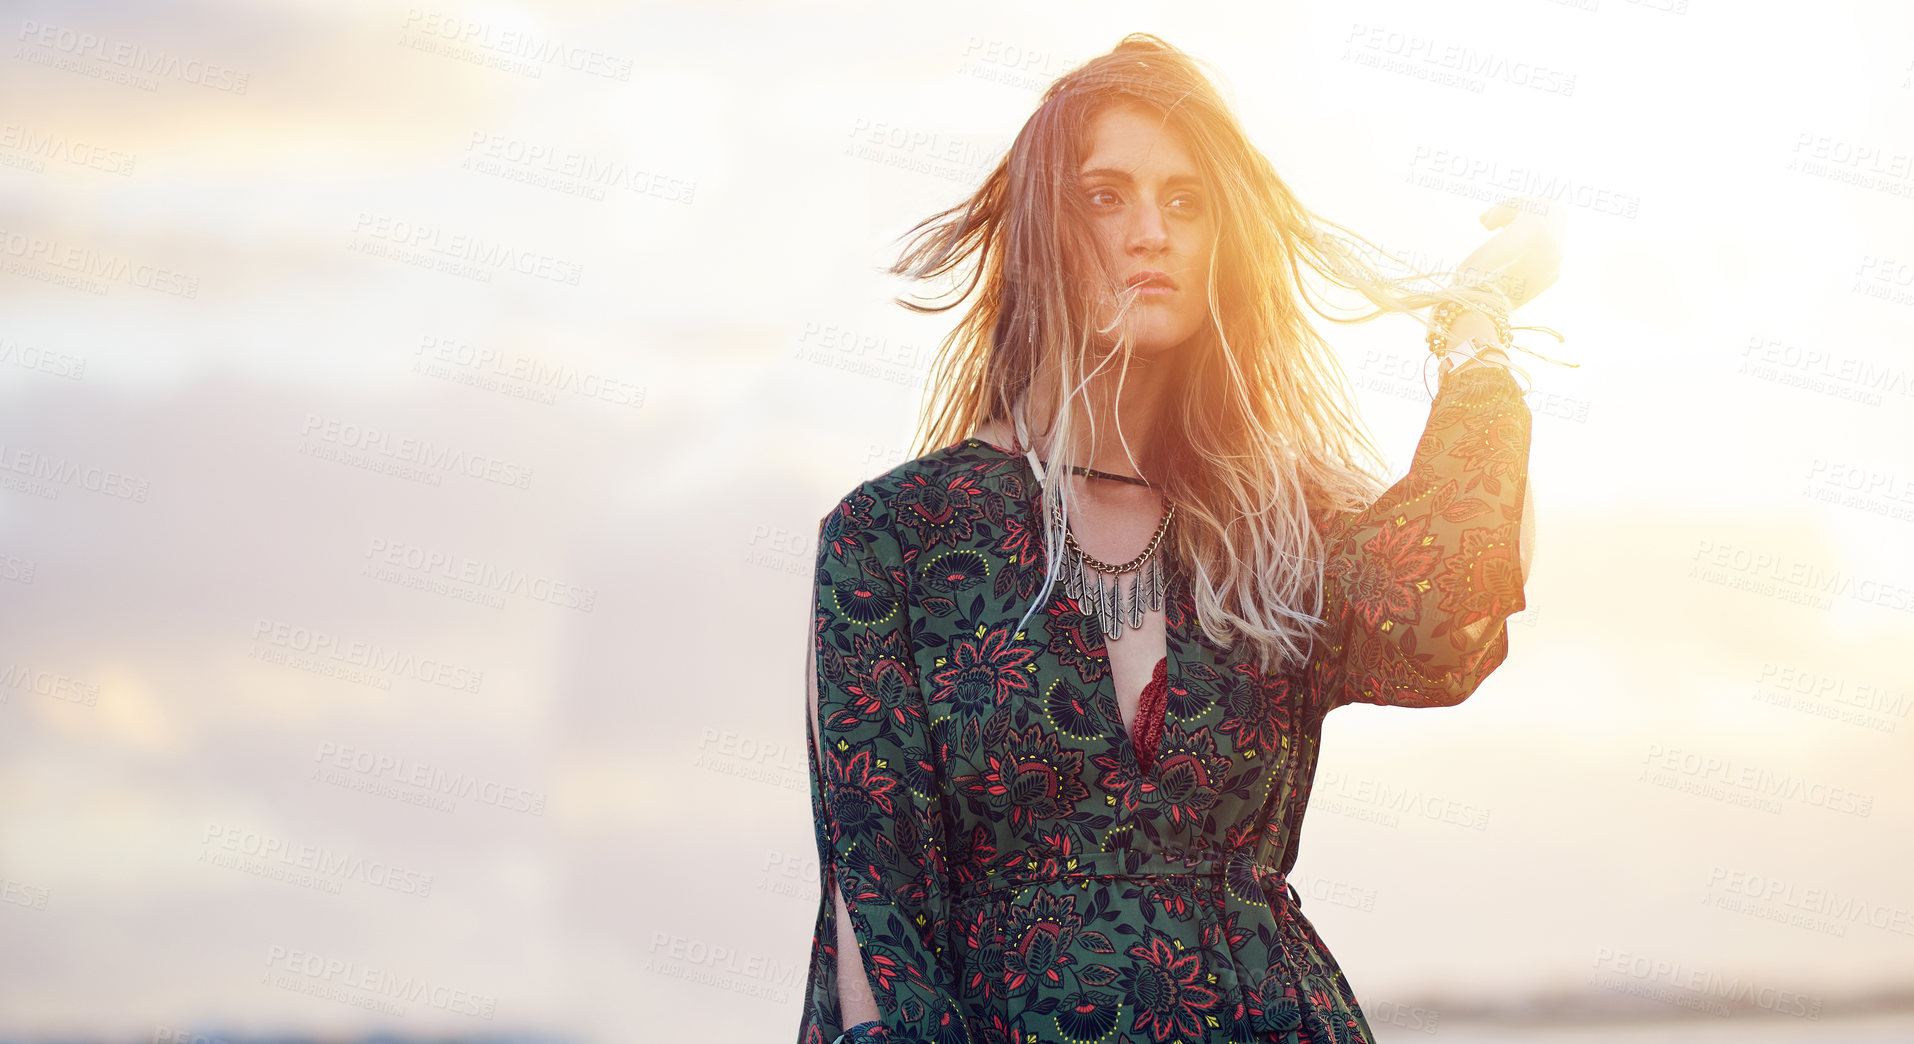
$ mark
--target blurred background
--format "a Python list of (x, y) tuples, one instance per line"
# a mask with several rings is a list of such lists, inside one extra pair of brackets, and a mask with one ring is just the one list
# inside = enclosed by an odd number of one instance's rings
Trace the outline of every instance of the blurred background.
[[(1914, 160), (1914, 16), (1904, 4), (1614, 0), (1208, 4), (917, 5), (303, 0), (169, 4), (8, 1), (0, 62), (0, 1041), (792, 1041), (818, 897), (801, 706), (808, 579), (818, 520), (849, 488), (906, 460), (927, 361), (955, 317), (915, 317), (892, 304), (897, 236), (974, 189), (1057, 75), (1143, 30), (1211, 62), (1255, 139), (1307, 204), (1419, 268), (1453, 265), (1488, 236), (1477, 215), (1517, 191), (1562, 200), (1570, 216), (1561, 281), (1516, 317), (1566, 334), (1517, 339), (1578, 369), (1515, 355), (1531, 376), (1536, 557), (1508, 661), (1467, 704), (1442, 711), (1348, 707), (1331, 716), (1296, 884), (1383, 1040), (1914, 1040)], [(1428, 413), (1420, 328), (1401, 318), (1330, 330), (1373, 436), (1401, 475)]]

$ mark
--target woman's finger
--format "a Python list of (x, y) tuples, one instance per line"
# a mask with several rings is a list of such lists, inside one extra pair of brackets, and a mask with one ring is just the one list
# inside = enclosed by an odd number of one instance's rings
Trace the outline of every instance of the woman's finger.
[(1479, 220), (1487, 228), (1492, 230), (1501, 228), (1509, 223), (1513, 218), (1517, 211), (1513, 200), (1520, 197), (1513, 197), (1497, 203), (1481, 214)]

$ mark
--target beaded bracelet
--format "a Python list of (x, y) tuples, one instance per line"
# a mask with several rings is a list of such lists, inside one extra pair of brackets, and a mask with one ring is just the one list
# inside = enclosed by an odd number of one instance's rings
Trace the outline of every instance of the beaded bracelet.
[[(1432, 323), (1427, 335), (1427, 342), (1431, 353), (1439, 356), (1450, 350), (1448, 338), (1449, 329), (1462, 313), (1472, 307), (1456, 301), (1446, 299), (1437, 303), (1432, 312)], [(1512, 343), (1512, 331), (1505, 312), (1492, 306), (1473, 306), (1488, 316), (1493, 324), (1500, 345), (1505, 346)]]

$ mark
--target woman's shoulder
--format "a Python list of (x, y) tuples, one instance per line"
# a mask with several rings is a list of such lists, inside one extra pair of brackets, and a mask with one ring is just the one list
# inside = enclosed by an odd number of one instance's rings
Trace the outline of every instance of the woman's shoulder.
[(915, 502), (922, 490), (934, 489), (958, 495), (994, 488), (1001, 493), (1005, 476), (1017, 476), (1015, 491), (1022, 492), (1020, 470), (1026, 467), (1023, 457), (972, 436), (908, 460), (901, 461), (861, 481), (839, 500), (839, 506), (849, 502), (889, 505), (904, 496)]
[(938, 518), (958, 519), (981, 516), (1000, 519), (1009, 506), (1002, 501), (1025, 496), (1028, 465), (1022, 457), (972, 436), (897, 464), (861, 481), (838, 499), (822, 520), (824, 533), (877, 530), (902, 538), (899, 545), (917, 542), (919, 523)]

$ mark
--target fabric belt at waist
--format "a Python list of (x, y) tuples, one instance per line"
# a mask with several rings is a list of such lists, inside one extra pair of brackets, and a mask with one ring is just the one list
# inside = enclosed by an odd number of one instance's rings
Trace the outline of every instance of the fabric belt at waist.
[(1222, 945), (1231, 960), (1221, 970), (1226, 996), (1243, 1005), (1242, 1017), (1257, 1031), (1293, 1032), (1300, 1024), (1302, 989), (1297, 966), (1284, 939), (1291, 927), (1286, 924), (1300, 908), (1301, 897), (1280, 867), (1257, 859), (1253, 848), (1231, 850), (1146, 852), (1138, 850), (1101, 851), (1082, 854), (1068, 860), (1048, 858), (1000, 870), (954, 891), (952, 899), (958, 903), (973, 901), (996, 892), (1054, 882), (1074, 883), (1080, 879), (1167, 876), (1204, 876), (1217, 878), (1226, 916), (1234, 912), (1238, 925), (1248, 926), (1257, 922), (1259, 909), (1276, 920), (1280, 963), (1284, 971), (1280, 994), (1262, 998), (1252, 986), (1263, 973), (1242, 968), (1226, 935)]
[(1003, 869), (954, 890), (951, 898), (957, 901), (971, 900), (992, 892), (1080, 878), (1127, 878), (1157, 876), (1224, 875), (1238, 884), (1241, 890), (1254, 894), (1256, 881), (1280, 886), (1298, 907), (1302, 899), (1277, 865), (1257, 860), (1251, 848), (1203, 853), (1174, 850), (1151, 852), (1132, 850), (1088, 852), (1068, 860), (1048, 859), (1026, 866)]

